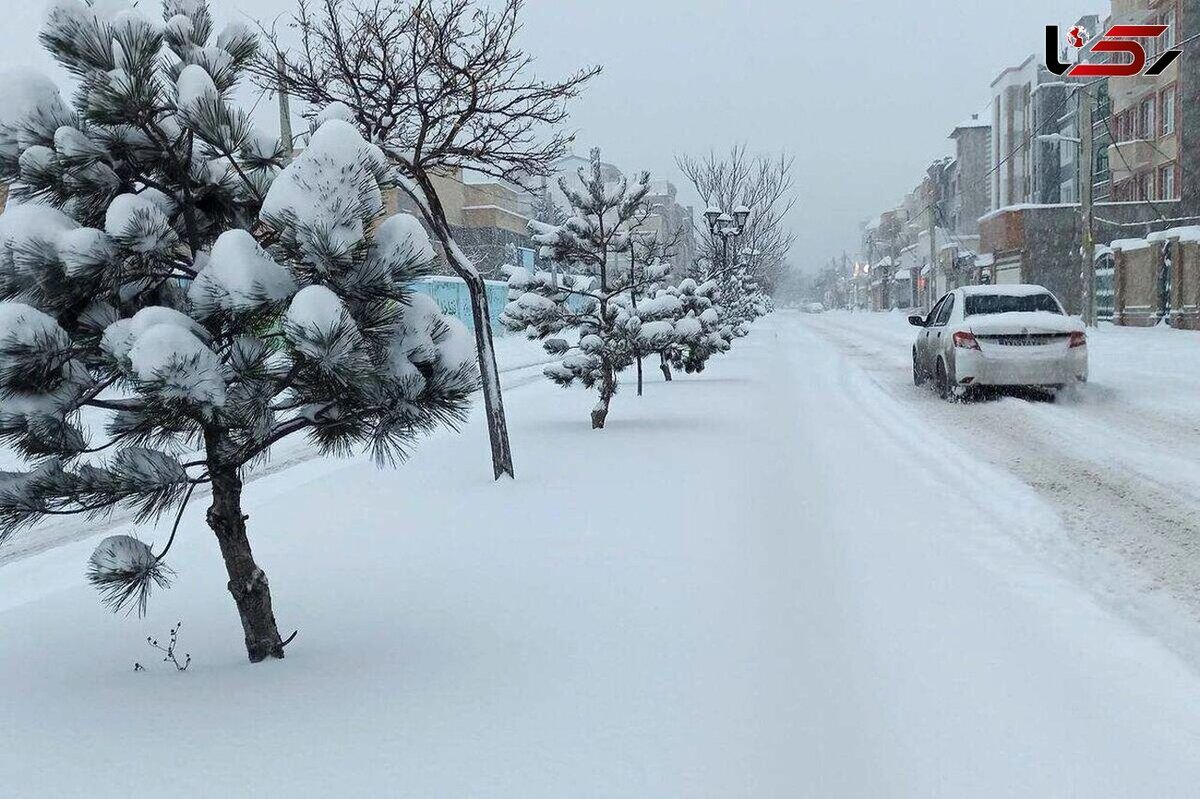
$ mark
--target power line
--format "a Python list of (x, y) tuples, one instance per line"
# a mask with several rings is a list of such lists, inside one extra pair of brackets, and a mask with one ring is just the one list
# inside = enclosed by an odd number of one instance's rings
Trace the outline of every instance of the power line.
[[(973, 186), (977, 188), (985, 184), (991, 177), (1029, 145), (1035, 138), (1043, 132), (1040, 126), (1025, 134), (1021, 142), (1012, 149), (1004, 158), (999, 161), (980, 178)], [(1057, 122), (1061, 111), (1072, 97), (1074, 97), (1085, 84), (1080, 84), (1067, 94), (1055, 109), (1048, 116), (1043, 125), (1051, 121)], [(921, 210), (917, 215), (922, 215), (938, 204), (940, 201), (935, 200)]]
[[(1143, 197), (1143, 201), (1147, 203), (1151, 209), (1158, 217), (1160, 221), (1166, 221), (1167, 218), (1156, 204), (1148, 197)], [(1129, 164), (1119, 144), (1115, 148), (1118, 156), (1128, 172), (1132, 175), (1136, 173)], [(1105, 128), (1111, 140), (1116, 144), (1116, 139), (1112, 131), (1107, 116), (1104, 119)]]

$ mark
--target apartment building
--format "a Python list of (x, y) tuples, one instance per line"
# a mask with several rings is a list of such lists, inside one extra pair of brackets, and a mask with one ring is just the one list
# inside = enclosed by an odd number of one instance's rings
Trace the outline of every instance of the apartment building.
[[(528, 224), (532, 211), (529, 195), (513, 184), (477, 175), (468, 175), (460, 168), (433, 177), (434, 187), (456, 240), (486, 279), (505, 279), (504, 267), (509, 264), (532, 265), (534, 251), (528, 232)], [(389, 212), (403, 211), (414, 212), (413, 205), (397, 190), (391, 190), (387, 198)], [(443, 275), (451, 272), (443, 257), (439, 270)]]
[[(1111, 171), (1112, 199), (1119, 202), (1152, 201), (1173, 209), (1172, 214), (1182, 215), (1185, 208), (1194, 213), (1200, 196), (1200, 187), (1187, 180), (1188, 175), (1195, 175), (1200, 157), (1200, 110), (1195, 107), (1196, 79), (1200, 65), (1192, 53), (1186, 53), (1159, 75), (1111, 79), (1108, 86), (1112, 115), (1106, 120), (1112, 139), (1108, 154)], [(1112, 20), (1113, 24), (1162, 24), (1168, 28), (1159, 38), (1143, 42), (1151, 60), (1200, 30), (1200, 0), (1112, 0)]]
[(1033, 151), (1026, 146), (1026, 140), (1034, 128), (1033, 109), (1034, 88), (1039, 80), (1039, 68), (1035, 56), (1031, 55), (1020, 64), (1005, 69), (992, 81), (991, 124), (992, 131), (991, 162), (994, 170), (991, 176), (991, 207), (996, 208), (1033, 202)]
[(978, 219), (991, 209), (991, 197), (987, 183), (988, 174), (991, 167), (992, 123), (983, 114), (973, 114), (952, 130), (949, 137), (954, 142), (955, 152), (954, 167), (950, 179), (950, 193), (946, 210), (947, 221), (951, 229), (961, 237), (978, 237)]

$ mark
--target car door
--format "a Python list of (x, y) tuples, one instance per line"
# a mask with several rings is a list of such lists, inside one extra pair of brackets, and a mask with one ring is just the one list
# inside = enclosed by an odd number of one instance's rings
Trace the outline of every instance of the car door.
[(933, 370), (936, 363), (936, 351), (934, 343), (934, 331), (935, 325), (947, 298), (943, 297), (935, 305), (928, 315), (925, 327), (920, 332), (918, 338), (918, 357), (921, 369), (927, 374), (934, 374)]
[(947, 333), (949, 320), (955, 306), (955, 295), (951, 293), (945, 296), (939, 305), (938, 313), (934, 319), (930, 332), (931, 339), (929, 343), (930, 354), (929, 363), (929, 373), (935, 375), (938, 357), (943, 355), (949, 364), (947, 351), (949, 347), (949, 339)]
[(949, 296), (943, 296), (929, 313), (929, 317), (926, 321), (924, 330), (920, 331), (920, 365), (927, 374), (934, 374), (934, 369), (937, 365), (937, 321), (942, 315), (942, 311), (946, 304)]

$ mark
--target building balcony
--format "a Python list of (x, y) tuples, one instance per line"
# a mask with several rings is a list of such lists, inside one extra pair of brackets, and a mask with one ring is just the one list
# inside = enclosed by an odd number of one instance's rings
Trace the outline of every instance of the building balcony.
[(1112, 112), (1120, 113), (1130, 108), (1134, 107), (1146, 97), (1151, 96), (1157, 91), (1178, 79), (1177, 65), (1172, 64), (1163, 75), (1155, 76), (1140, 75), (1131, 77), (1109, 79), (1109, 86)]
[(1154, 142), (1146, 140), (1135, 140), (1109, 145), (1109, 163), (1114, 181), (1119, 181), (1127, 178), (1132, 175), (1146, 171), (1158, 160), (1162, 160), (1154, 148)]
[(463, 217), (463, 227), (470, 228), (490, 228), (508, 231), (521, 236), (528, 235), (528, 229), (529, 219), (513, 210), (493, 205), (467, 206), (462, 209)]

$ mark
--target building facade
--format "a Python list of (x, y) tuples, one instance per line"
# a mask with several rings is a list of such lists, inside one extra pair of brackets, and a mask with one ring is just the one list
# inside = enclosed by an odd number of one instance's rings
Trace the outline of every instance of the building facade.
[(970, 118), (956, 126), (949, 135), (955, 146), (955, 165), (947, 211), (950, 227), (961, 237), (978, 237), (978, 219), (992, 209), (991, 196), (988, 184), (989, 171), (991, 167), (992, 123), (979, 114), (973, 114)]
[[(1194, 212), (1200, 198), (1200, 187), (1187, 177), (1200, 170), (1200, 113), (1194, 100), (1199, 87), (1196, 80), (1200, 66), (1193, 53), (1186, 53), (1159, 75), (1110, 79), (1111, 117), (1107, 119), (1112, 140), (1109, 155), (1113, 199), (1125, 202), (1148, 201), (1162, 204), (1162, 208), (1190, 209)], [(1112, 20), (1113, 24), (1162, 24), (1169, 27), (1161, 37), (1144, 42), (1150, 59), (1200, 32), (1200, 0), (1112, 0)]]
[[(534, 251), (528, 232), (530, 205), (527, 193), (510, 184), (474, 176), (477, 182), (469, 181), (461, 168), (433, 177), (434, 188), (441, 203), (455, 239), (483, 276), (488, 279), (506, 279), (505, 267), (509, 265), (532, 266)], [(397, 188), (387, 193), (388, 212), (405, 211), (416, 214), (415, 206)], [(435, 239), (434, 244), (439, 253), (438, 274), (449, 275), (453, 272)]]

